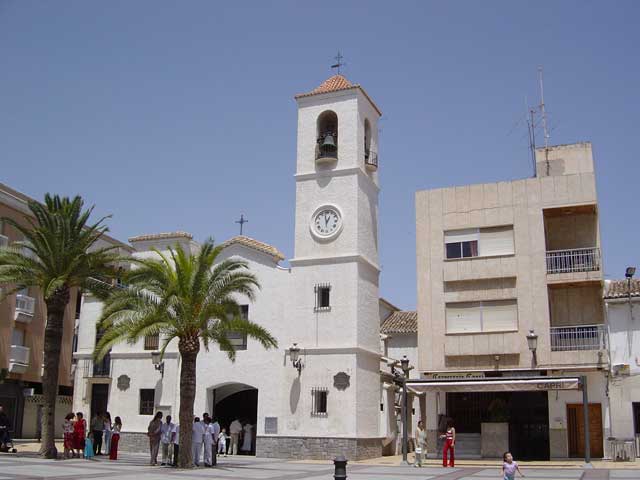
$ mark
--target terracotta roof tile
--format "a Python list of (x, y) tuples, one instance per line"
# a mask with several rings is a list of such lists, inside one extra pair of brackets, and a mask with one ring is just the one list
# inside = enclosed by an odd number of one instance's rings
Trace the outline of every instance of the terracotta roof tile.
[(254, 239), (243, 235), (244, 236), (236, 236), (226, 241), (222, 244), (224, 248), (225, 247), (230, 246), (234, 244), (239, 244), (256, 250), (267, 254), (272, 256), (276, 262), (280, 261), (285, 259), (285, 256), (275, 247), (270, 245)]
[(362, 87), (358, 84), (354, 84), (342, 75), (338, 74), (327, 79), (320, 85), (311, 91), (306, 93), (296, 94), (295, 99), (299, 98), (311, 96), (319, 94), (355, 89), (359, 89), (375, 108), (379, 115), (383, 115), (380, 110)]
[(381, 333), (387, 334), (398, 333), (417, 333), (417, 311), (397, 311), (388, 316), (382, 323), (381, 328)]
[(191, 234), (187, 232), (181, 231), (174, 232), (167, 232), (155, 234), (148, 234), (131, 237), (128, 239), (130, 243), (137, 242), (153, 240), (169, 239), (176, 238), (186, 238), (190, 240), (193, 238)]
[[(613, 280), (605, 282), (605, 290), (604, 297), (607, 299), (628, 298), (629, 294), (629, 281), (625, 279), (623, 280)], [(631, 279), (631, 297), (640, 297), (640, 279)]]

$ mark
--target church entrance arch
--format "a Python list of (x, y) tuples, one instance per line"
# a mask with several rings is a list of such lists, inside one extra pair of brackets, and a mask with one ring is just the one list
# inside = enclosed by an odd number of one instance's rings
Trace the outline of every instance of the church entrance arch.
[(240, 440), (239, 447), (240, 453), (251, 454), (255, 454), (255, 442), (257, 419), (258, 393), (258, 389), (250, 385), (232, 382), (228, 382), (212, 387), (209, 394), (212, 415), (217, 419), (221, 427), (226, 429), (228, 435), (229, 433), (229, 425), (235, 420), (239, 420), (243, 426), (251, 425), (250, 432), (250, 439), (245, 440), (243, 435)]

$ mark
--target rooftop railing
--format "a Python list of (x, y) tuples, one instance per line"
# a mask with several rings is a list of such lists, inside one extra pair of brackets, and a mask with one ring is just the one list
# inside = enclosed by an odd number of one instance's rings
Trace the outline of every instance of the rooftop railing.
[(378, 167), (378, 157), (377, 153), (373, 152), (365, 152), (365, 164), (368, 168), (372, 170), (376, 170)]
[(600, 250), (596, 247), (583, 248), (560, 250), (546, 251), (547, 274), (565, 273), (584, 272), (596, 271), (600, 270)]
[(551, 351), (575, 351), (598, 350), (606, 349), (606, 327), (603, 323), (596, 325), (585, 325), (573, 326), (551, 327), (550, 331), (551, 343)]

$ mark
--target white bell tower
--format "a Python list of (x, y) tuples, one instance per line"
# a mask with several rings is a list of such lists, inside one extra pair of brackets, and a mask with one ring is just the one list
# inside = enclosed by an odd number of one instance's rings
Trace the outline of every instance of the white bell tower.
[[(295, 96), (298, 106), (295, 235), (295, 253), (290, 262), (292, 269), (291, 315), (295, 317), (297, 342), (304, 350), (306, 365), (300, 377), (301, 388), (327, 388), (327, 422), (305, 422), (304, 435), (351, 439), (357, 449), (376, 449), (378, 444), (380, 396), (378, 218), (378, 134), (377, 125), (381, 112), (362, 87), (351, 83), (343, 75), (334, 75), (311, 92)], [(338, 373), (349, 376), (349, 386), (344, 388), (334, 387), (333, 378)]]

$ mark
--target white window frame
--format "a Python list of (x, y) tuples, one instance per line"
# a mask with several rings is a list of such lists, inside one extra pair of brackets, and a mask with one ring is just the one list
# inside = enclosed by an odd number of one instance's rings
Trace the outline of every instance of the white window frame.
[[(479, 334), (500, 333), (519, 331), (519, 320), (518, 303), (516, 298), (510, 298), (508, 299), (500, 299), (465, 302), (449, 302), (445, 304), (445, 335), (452, 335)], [(479, 330), (459, 331), (450, 331), (449, 326), (449, 320), (447, 312), (448, 308), (463, 304), (467, 304), (480, 307)], [(487, 307), (491, 304), (495, 304), (497, 303), (503, 303), (506, 305), (513, 305), (515, 308), (515, 316), (513, 328), (497, 329), (486, 329), (483, 315), (485, 304)]]
[[(451, 261), (464, 260), (474, 258), (484, 258), (510, 256), (515, 255), (515, 247), (514, 226), (510, 224), (508, 225), (500, 225), (478, 228), (456, 229), (444, 231), (444, 257), (445, 261)], [(499, 253), (482, 254), (487, 247), (483, 248), (483, 243), (488, 244), (487, 240), (483, 241), (483, 234), (487, 239), (491, 233), (501, 230), (506, 230), (511, 232), (511, 243), (510, 241), (511, 250)], [(476, 255), (463, 256), (463, 247), (465, 243), (476, 241)], [(447, 252), (447, 247), (454, 244), (459, 244), (461, 252), (459, 257), (448, 257)]]

